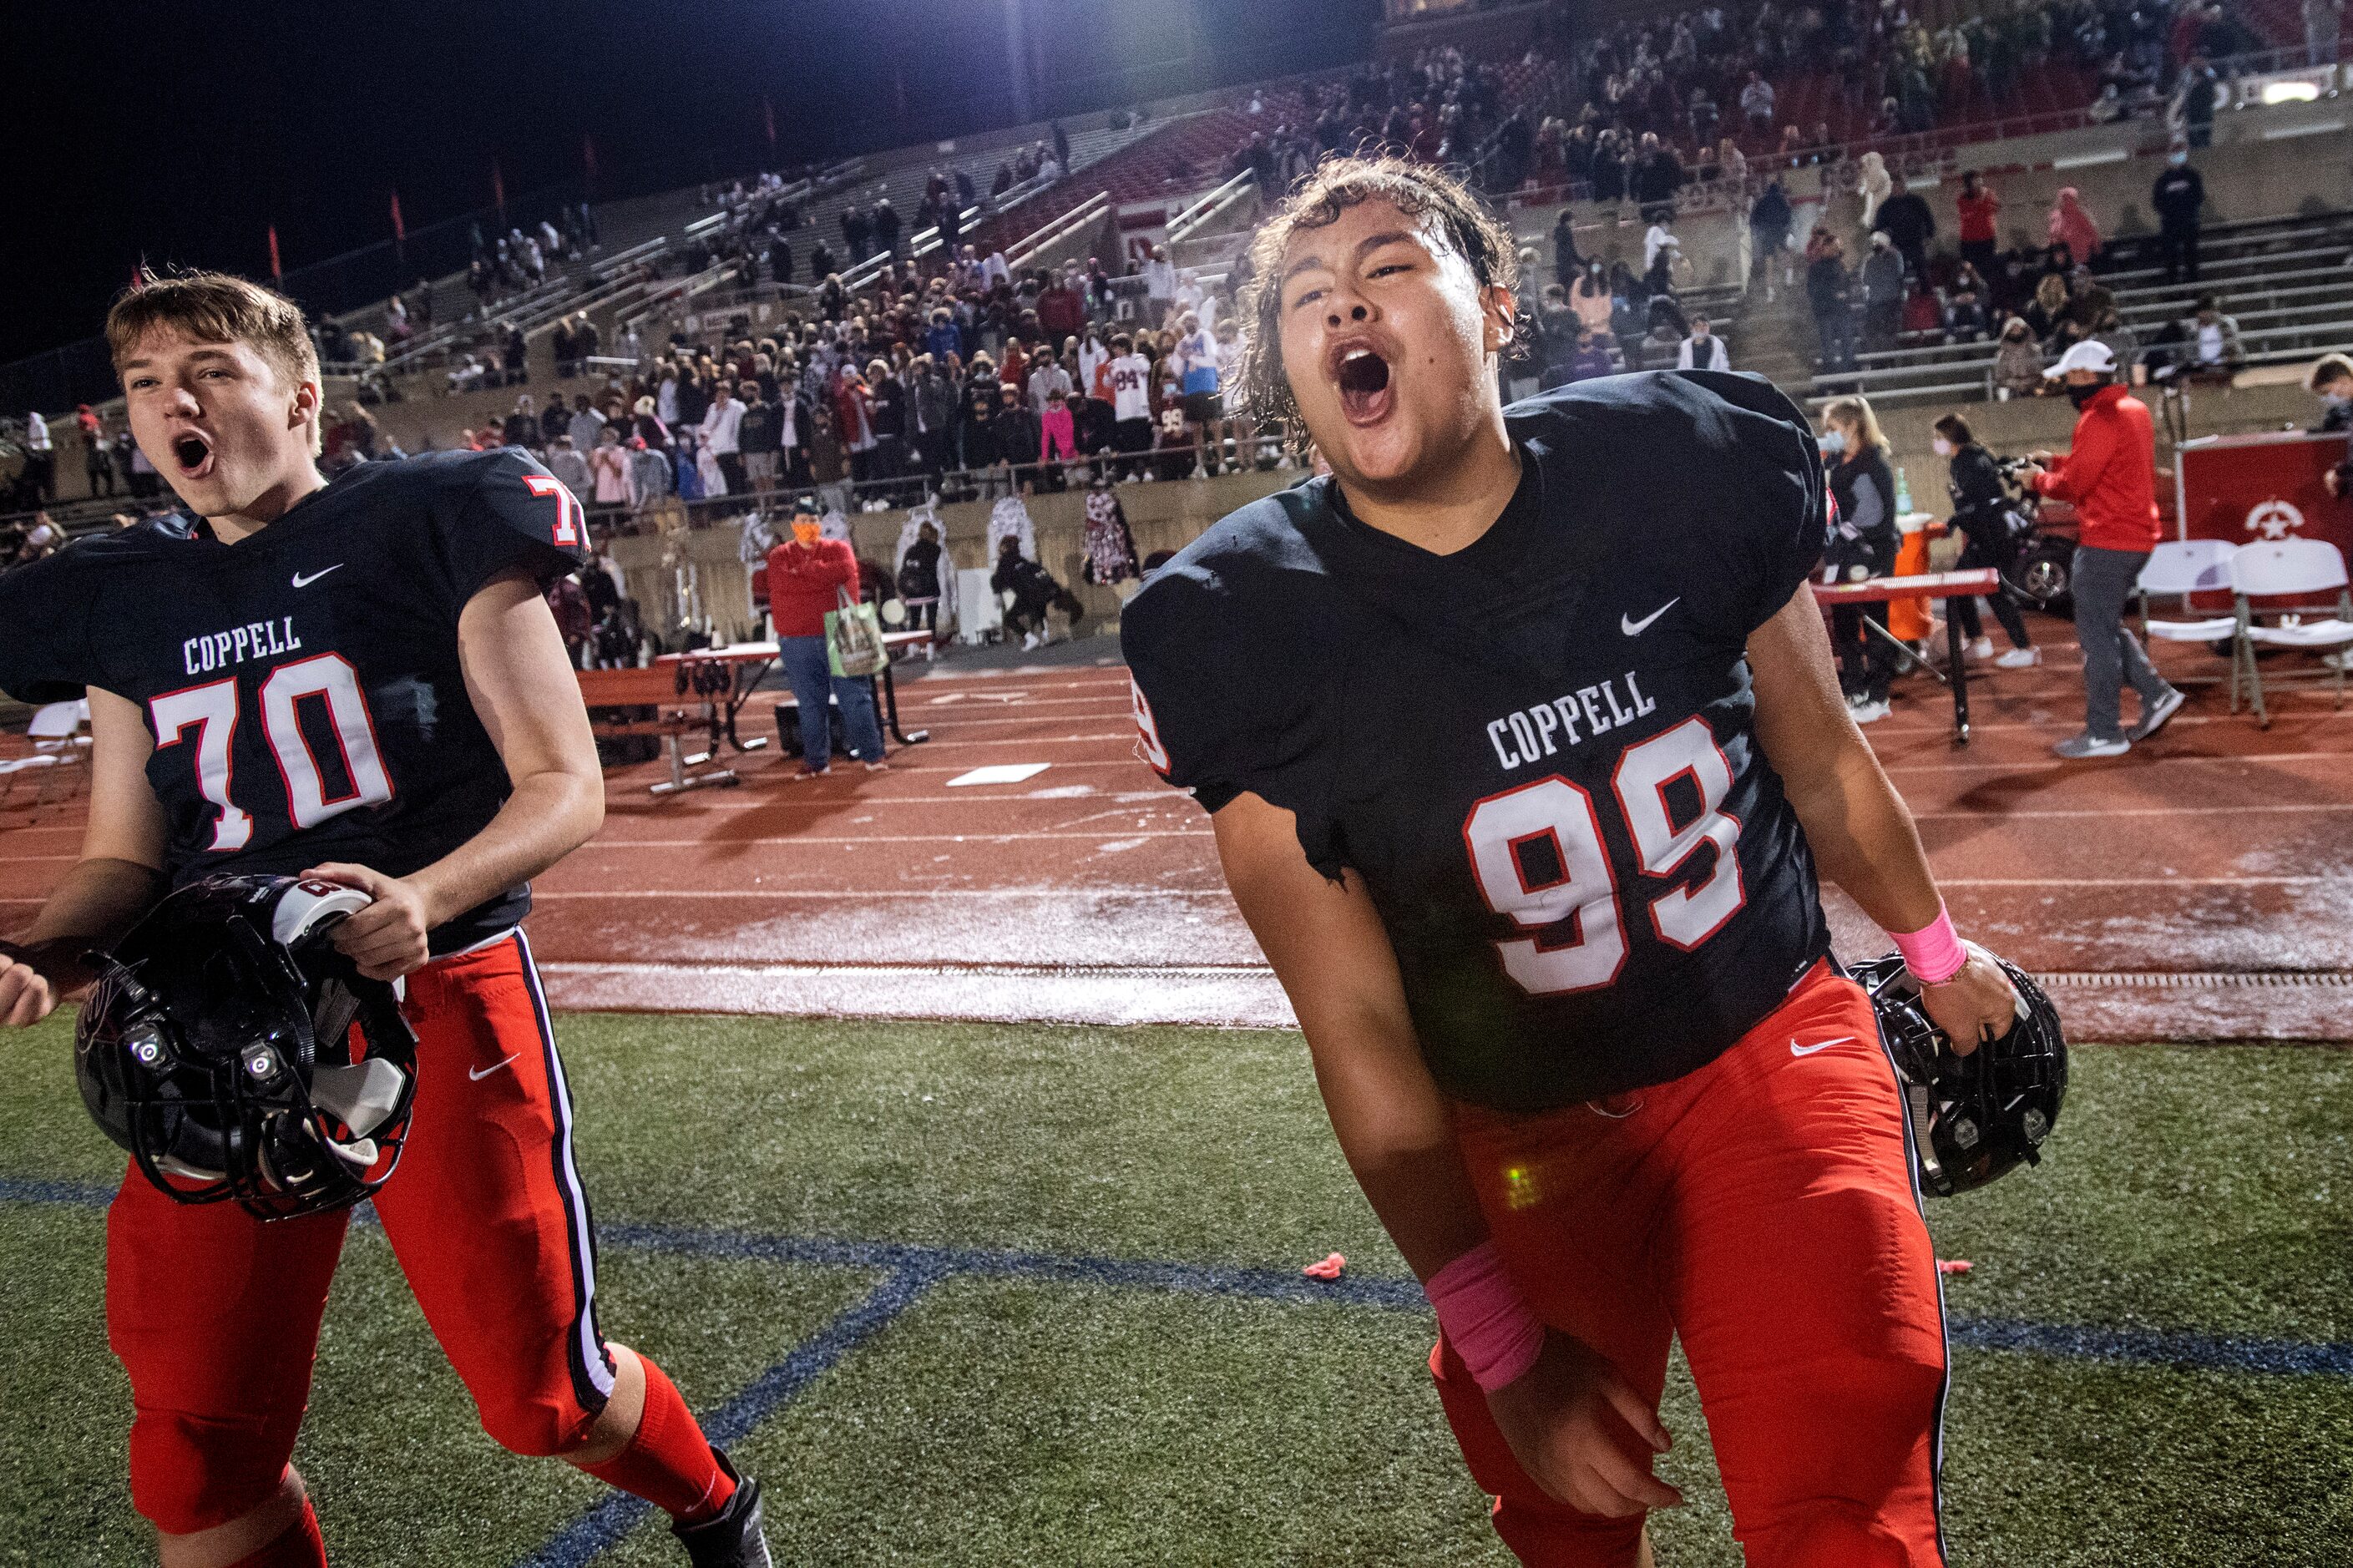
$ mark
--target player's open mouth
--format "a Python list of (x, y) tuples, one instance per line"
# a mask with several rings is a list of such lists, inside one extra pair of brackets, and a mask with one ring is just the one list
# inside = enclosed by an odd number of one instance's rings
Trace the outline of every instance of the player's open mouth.
[(208, 443), (200, 436), (191, 433), (174, 438), (172, 445), (174, 457), (184, 478), (197, 479), (207, 477), (213, 467), (213, 452)]
[(1352, 425), (1367, 426), (1378, 423), (1388, 413), (1392, 401), (1389, 363), (1377, 351), (1360, 344), (1344, 350), (1335, 374), (1345, 416)]

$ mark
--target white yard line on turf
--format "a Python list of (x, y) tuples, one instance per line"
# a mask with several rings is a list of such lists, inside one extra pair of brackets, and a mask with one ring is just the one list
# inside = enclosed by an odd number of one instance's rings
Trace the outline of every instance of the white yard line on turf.
[(947, 781), (945, 787), (961, 787), (1020, 784), (1043, 773), (1052, 764), (1049, 763), (1021, 763), (986, 765), (973, 769)]

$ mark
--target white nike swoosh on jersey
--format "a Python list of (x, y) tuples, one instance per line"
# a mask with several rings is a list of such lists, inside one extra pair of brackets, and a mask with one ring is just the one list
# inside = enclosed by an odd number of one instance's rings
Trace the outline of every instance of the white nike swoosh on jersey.
[(298, 589), (304, 587), (340, 568), (343, 563), (339, 563), (319, 571), (307, 574), (297, 572), (291, 578), (291, 585)]
[(1793, 1038), (1788, 1047), (1793, 1057), (1806, 1057), (1838, 1044), (1852, 1041), (1856, 1037), (1852, 1036), (1839, 1037), (1802, 1047)]
[(477, 1070), (470, 1069), (470, 1079), (479, 1081), (516, 1059), (517, 1052), (489, 1068)]
[(1649, 616), (1638, 621), (1621, 614), (1621, 633), (1630, 637), (1640, 635), (1681, 601), (1679, 596), (1669, 601)]

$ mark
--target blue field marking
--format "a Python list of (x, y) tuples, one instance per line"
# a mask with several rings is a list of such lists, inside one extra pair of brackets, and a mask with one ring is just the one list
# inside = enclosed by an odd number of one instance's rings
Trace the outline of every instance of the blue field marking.
[[(1325, 1304), (1428, 1312), (1424, 1293), (1409, 1277), (1356, 1276), (1328, 1282), (1311, 1280), (1290, 1270), (999, 1249), (803, 1237), (607, 1221), (596, 1227), (600, 1245), (630, 1250), (778, 1264), (871, 1269), (922, 1279), (924, 1287), (948, 1277), (971, 1275), (1288, 1303)], [(2353, 1376), (2353, 1342), (2311, 1342), (2211, 1334), (2193, 1331), (2126, 1329), (1957, 1315), (1947, 1318), (1951, 1340), (1970, 1349), (2032, 1353), (2067, 1360), (2235, 1373)], [(0, 1176), (0, 1202), (103, 1208), (113, 1189), (85, 1184)]]
[[(860, 1300), (844, 1310), (719, 1408), (696, 1414), (705, 1435), (721, 1448), (742, 1440), (775, 1413), (792, 1402), (810, 1383), (898, 1317), (950, 1271), (920, 1259), (895, 1268)], [(580, 1568), (616, 1544), (646, 1516), (652, 1505), (629, 1494), (615, 1492), (570, 1523), (517, 1568)]]
[(1409, 1278), (1358, 1277), (1321, 1283), (1295, 1271), (968, 1247), (802, 1237), (657, 1226), (599, 1224), (599, 1241), (626, 1247), (692, 1256), (827, 1267), (897, 1268), (933, 1265), (950, 1274), (1025, 1279), (1261, 1300), (1325, 1303), (1427, 1310), (1427, 1300), (1419, 1284)]
[(2064, 1359), (2162, 1366), (2178, 1369), (2275, 1374), (2320, 1374), (2353, 1377), (2353, 1343), (2272, 1340), (2165, 1330), (2136, 1330), (1986, 1318), (1952, 1318), (1948, 1326), (1953, 1342), (1978, 1350), (2021, 1352)]

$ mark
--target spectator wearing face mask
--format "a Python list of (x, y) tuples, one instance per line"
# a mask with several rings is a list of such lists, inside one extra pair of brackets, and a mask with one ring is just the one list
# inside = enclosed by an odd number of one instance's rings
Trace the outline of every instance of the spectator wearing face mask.
[(2199, 248), (2204, 193), (2202, 177), (2189, 163), (2187, 146), (2177, 146), (2170, 151), (2167, 167), (2155, 180), (2151, 193), (2152, 205), (2159, 219), (2159, 247), (2168, 284), (2181, 280), (2196, 283), (2199, 273)]
[(601, 507), (627, 506), (631, 499), (628, 455), (620, 443), (620, 432), (617, 426), (607, 425), (603, 430), (597, 446), (589, 455), (588, 466), (593, 479), (593, 502)]
[(2064, 245), (2074, 261), (2087, 265), (2095, 258), (2102, 246), (2101, 233), (2088, 212), (2082, 205), (2076, 187), (2067, 186), (2061, 189), (2049, 216), (2047, 231), (2049, 242), (2053, 245)]
[(571, 436), (567, 433), (556, 437), (545, 458), (548, 471), (577, 497), (591, 494), (592, 479), (587, 456), (574, 445)]
[(1963, 172), (1961, 188), (1955, 201), (1958, 218), (1958, 249), (1962, 258), (1984, 277), (1991, 277), (1996, 269), (1996, 218), (2001, 205), (1998, 195), (1975, 169)]
[(1617, 368), (1611, 356), (1611, 341), (1606, 331), (1599, 331), (1588, 326), (1580, 325), (1576, 348), (1568, 365), (1569, 379), (1576, 382), (1614, 374)]
[(1058, 360), (1042, 353), (1030, 362), (1031, 365), (1027, 377), (1027, 393), (1031, 412), (1043, 418), (1050, 400), (1058, 394), (1066, 399), (1073, 390), (1071, 377)]
[(839, 706), (849, 748), (871, 773), (885, 769), (881, 739), (869, 680), (831, 675), (824, 617), (837, 608), (840, 591), (846, 590), (853, 600), (860, 596), (860, 571), (849, 542), (822, 538), (819, 509), (814, 497), (804, 496), (794, 501), (790, 540), (770, 550), (766, 563), (771, 611), (781, 663), (795, 696), (804, 759), (797, 778), (820, 777), (828, 772), (831, 751), (830, 707)]
[[(1132, 335), (1123, 331), (1113, 336), (1105, 375), (1113, 406), (1112, 446), (1124, 456), (1148, 452), (1152, 445), (1151, 362), (1136, 352)], [(1134, 476), (1139, 470), (1134, 464), (1123, 465), (1123, 478)]]
[[(2154, 436), (2149, 409), (2114, 381), (2116, 361), (2105, 344), (2091, 340), (2075, 345), (2045, 375), (2061, 383), (2080, 413), (2066, 457), (2031, 453), (2031, 484), (2038, 494), (2073, 503), (2080, 521), (2072, 574), (2075, 625), (2084, 657), (2085, 728), (2053, 747), (2058, 755), (2071, 760), (2120, 755), (2156, 733), (2179, 709), (2184, 699), (2154, 668), (2122, 618), (2135, 583), (2160, 535), (2154, 496)], [(2141, 717), (2128, 731), (2120, 723), (2120, 683), (2128, 679), (2141, 698)]]
[(1072, 630), (1084, 613), (1082, 602), (1049, 574), (1041, 565), (1019, 554), (1020, 539), (1009, 533), (1002, 539), (991, 578), (992, 591), (1011, 598), (1003, 616), (1007, 631), (1022, 633), (1024, 650), (1038, 648), (1053, 640), (1048, 613), (1058, 609), (1066, 616)]
[(1913, 277), (1924, 279), (1927, 276), (1927, 245), (1936, 234), (1936, 221), (1926, 201), (1909, 189), (1907, 182), (1899, 175), (1892, 179), (1891, 193), (1876, 215), (1875, 226), (1888, 236)]
[(1173, 357), (1181, 384), (1185, 425), (1196, 449), (1198, 471), (1208, 474), (1205, 443), (1208, 431), (1223, 415), (1219, 396), (1219, 358), (1214, 336), (1203, 328), (1198, 315), (1187, 310), (1178, 321), (1181, 332)]
[[(1895, 487), (1885, 438), (1866, 398), (1852, 396), (1834, 399), (1823, 407), (1821, 447), (1834, 508), (1833, 531), (1825, 551), (1825, 563), (1837, 581), (1860, 581), (1891, 574), (1899, 544)], [(1886, 635), (1886, 604), (1839, 605), (1832, 611), (1831, 637), (1850, 711), (1857, 723), (1870, 723), (1886, 716), (1894, 668), (1894, 645)]]
[(726, 494), (742, 494), (747, 486), (740, 443), (740, 429), (745, 405), (737, 398), (733, 384), (723, 382), (699, 426), (702, 447), (714, 457), (724, 478)]
[(1905, 262), (1884, 230), (1872, 233), (1870, 250), (1860, 270), (1863, 307), (1863, 334), (1866, 347), (1873, 352), (1894, 348), (1900, 328), (1905, 294)]
[(2348, 458), (2323, 477), (2330, 493), (2342, 499), (2353, 495), (2353, 359), (2342, 353), (2328, 353), (2316, 362), (2307, 381), (2308, 389), (2319, 399), (2324, 408), (2319, 422), (2311, 427), (2314, 434), (2348, 435)]
[(2245, 353), (2236, 319), (2221, 311), (2217, 297), (2210, 293), (2198, 298), (2194, 315), (2179, 323), (2185, 347), (2184, 369), (2221, 374), (2234, 372), (2244, 363)]
[(1036, 465), (1043, 446), (1042, 418), (1031, 411), (1017, 388), (1002, 387), (1002, 400), (991, 424), (998, 460), (1009, 469), (1014, 484), (1036, 479)]
[(1690, 335), (1683, 340), (1678, 349), (1677, 368), (1684, 370), (1696, 369), (1720, 371), (1730, 371), (1728, 353), (1723, 340), (1712, 333), (1710, 321), (1704, 315), (1697, 315), (1692, 319)]
[[(2015, 568), (2018, 536), (2012, 526), (2013, 512), (1992, 455), (1977, 440), (1966, 419), (1951, 413), (1935, 422), (1933, 450), (1947, 461), (1952, 526), (1965, 540), (1957, 569), (1993, 568), (2002, 574), (2005, 585), (1989, 597), (1994, 614), (2012, 646), (1994, 661), (2000, 668), (2027, 668), (2040, 663), (2040, 650), (2034, 647), (2007, 583)], [(1976, 598), (1953, 601), (1952, 611), (1968, 642), (1968, 657), (1980, 659), (1993, 657), (1990, 640), (1984, 636)]]
[(2005, 400), (2010, 397), (2035, 395), (2044, 389), (2042, 352), (2027, 321), (2013, 315), (2004, 324), (1998, 342), (1992, 374), (1997, 396)]
[(1057, 390), (1049, 392), (1047, 407), (1039, 420), (1041, 436), (1039, 458), (1043, 490), (1059, 491), (1066, 488), (1066, 464), (1077, 458), (1074, 421), (1063, 392)]
[(1807, 248), (1806, 287), (1810, 307), (1816, 323), (1820, 345), (1819, 369), (1825, 373), (1854, 369), (1856, 349), (1852, 276), (1846, 268), (1841, 243), (1825, 228), (1817, 226)]

